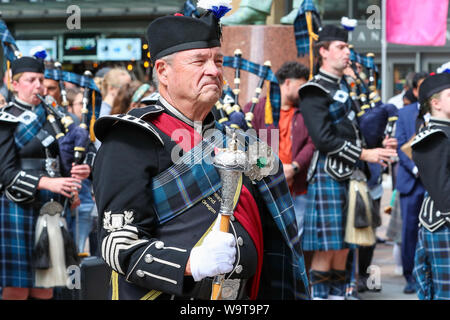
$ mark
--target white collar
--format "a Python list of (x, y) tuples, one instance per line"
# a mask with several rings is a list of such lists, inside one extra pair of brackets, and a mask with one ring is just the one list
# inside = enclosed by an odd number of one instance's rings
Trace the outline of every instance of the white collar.
[(198, 121), (192, 121), (192, 120), (188, 118), (161, 96), (160, 95), (159, 100), (161, 103), (165, 108), (179, 119), (184, 122), (190, 126), (194, 128), (194, 130), (201, 134), (203, 132), (208, 129), (210, 129), (213, 125), (214, 127), (214, 121), (212, 121), (208, 123), (201, 123)]
[(333, 81), (337, 83), (340, 83), (342, 78), (336, 75), (326, 71), (324, 69), (320, 68), (319, 71), (324, 77), (323, 78), (329, 81)]

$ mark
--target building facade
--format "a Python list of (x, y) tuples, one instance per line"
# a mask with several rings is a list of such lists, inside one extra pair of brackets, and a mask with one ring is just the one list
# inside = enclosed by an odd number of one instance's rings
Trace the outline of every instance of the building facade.
[[(27, 55), (30, 48), (39, 43), (43, 44), (53, 59), (61, 61), (66, 70), (81, 73), (86, 69), (95, 70), (105, 65), (120, 64), (141, 74), (149, 72), (150, 67), (145, 35), (145, 31), (150, 21), (160, 16), (182, 11), (185, 0), (133, 0), (127, 1), (107, 0), (0, 0), (0, 8), (2, 18), (7, 24), (16, 39), (20, 50)], [(340, 17), (345, 16), (357, 19), (359, 24), (350, 35), (350, 41), (358, 53), (363, 54), (370, 52), (375, 53), (375, 62), (379, 65), (381, 61), (381, 0), (315, 0), (322, 16), (322, 23), (340, 23)], [(437, 67), (450, 60), (450, 31), (447, 31), (447, 44), (442, 47), (419, 47), (388, 44), (387, 51), (387, 90), (386, 97), (390, 97), (401, 91), (406, 74), (411, 71), (436, 71)], [(273, 0), (272, 15), (267, 20), (267, 24), (279, 23), (279, 18), (292, 10), (292, 0)], [(238, 7), (240, 1), (232, 0), (234, 10)]]

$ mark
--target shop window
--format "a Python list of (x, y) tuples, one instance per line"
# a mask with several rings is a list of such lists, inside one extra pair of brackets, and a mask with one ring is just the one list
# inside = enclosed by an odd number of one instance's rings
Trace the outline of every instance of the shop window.
[(403, 64), (397, 63), (393, 65), (393, 95), (396, 95), (402, 92), (404, 86), (406, 81), (406, 77), (409, 72), (414, 72), (415, 70), (415, 65), (413, 64)]
[(358, 1), (353, 1), (353, 18), (360, 20), (366, 20), (369, 18), (370, 14), (367, 13), (367, 8), (372, 5), (375, 5), (379, 7), (381, 13), (381, 0), (356, 0)]
[(343, 16), (348, 16), (349, 14), (349, 4), (347, 0), (318, 0), (320, 1), (315, 1), (317, 2), (321, 12), (323, 12), (323, 20), (338, 20), (340, 21)]
[(447, 61), (441, 61), (443, 62), (435, 63), (437, 62), (429, 63), (428, 62), (428, 67), (427, 71), (431, 73), (432, 72), (437, 72), (437, 69), (441, 67), (444, 63), (449, 62)]

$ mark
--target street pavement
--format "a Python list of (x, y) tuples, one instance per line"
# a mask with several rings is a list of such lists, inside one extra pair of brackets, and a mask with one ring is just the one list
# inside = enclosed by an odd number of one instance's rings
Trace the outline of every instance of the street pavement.
[(404, 294), (403, 291), (406, 282), (403, 275), (397, 275), (395, 272), (395, 265), (392, 252), (393, 252), (393, 247), (392, 243), (386, 243), (382, 244), (377, 244), (372, 262), (372, 265), (380, 267), (381, 291), (377, 292), (367, 291), (358, 294), (362, 300), (418, 300), (417, 295), (415, 294)]
[[(406, 281), (403, 276), (395, 273), (395, 265), (393, 253), (393, 242), (387, 241), (384, 243), (377, 243), (372, 261), (372, 265), (379, 268), (380, 272), (381, 288), (381, 292), (376, 292), (368, 291), (358, 294), (361, 299), (366, 300), (418, 300), (417, 294), (404, 294), (403, 290), (406, 284)], [(392, 185), (389, 177), (385, 174), (383, 181), (384, 192), (381, 201), (381, 207), (382, 225), (377, 230), (377, 237), (380, 239), (387, 240), (386, 231), (389, 223), (390, 215), (384, 214), (384, 208), (389, 204), (392, 193)]]

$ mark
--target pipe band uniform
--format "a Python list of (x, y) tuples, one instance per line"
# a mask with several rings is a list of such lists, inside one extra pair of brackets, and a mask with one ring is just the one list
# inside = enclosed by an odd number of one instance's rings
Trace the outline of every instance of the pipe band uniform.
[(450, 282), (448, 276), (448, 271), (450, 267), (450, 259), (448, 254), (450, 242), (450, 137), (450, 105), (448, 97), (450, 90), (450, 74), (443, 73), (430, 76), (424, 80), (419, 89), (419, 101), (424, 113), (431, 112), (431, 117), (426, 126), (421, 129), (414, 139), (412, 145), (412, 155), (414, 162), (417, 166), (420, 178), (426, 191), (419, 215), (420, 224), (415, 257), (415, 264), (413, 272), (418, 285), (418, 297), (422, 300), (450, 300)]
[[(219, 19), (227, 10), (223, 6), (227, 1), (202, 1), (215, 4), (217, 11), (205, 10), (199, 18), (177, 15), (158, 18), (148, 26), (147, 35), (151, 57), (158, 78), (160, 98), (156, 103), (123, 114), (102, 117), (95, 123), (95, 134), (102, 144), (97, 154), (93, 172), (93, 180), (100, 223), (100, 240), (102, 257), (112, 269), (110, 299), (116, 299), (211, 299), (213, 280), (218, 275), (221, 286), (219, 299), (309, 299), (309, 290), (301, 247), (298, 239), (292, 202), (279, 160), (267, 145), (241, 131), (228, 128), (216, 122), (211, 110), (222, 95), (223, 75), (223, 55), (221, 51), (221, 32)], [(239, 142), (231, 149), (237, 151), (235, 155), (249, 153), (247, 171), (236, 180), (226, 174), (222, 179), (214, 160), (220, 149), (229, 147), (234, 133)], [(229, 218), (229, 232), (221, 231), (220, 224), (224, 203), (236, 205)], [(234, 191), (230, 180), (238, 185)], [(198, 87), (193, 82), (203, 84)]]
[(60, 127), (52, 124), (49, 110), (38, 97), (43, 94), (44, 65), (42, 60), (25, 56), (12, 61), (11, 66), (15, 95), (13, 99), (0, 113), (0, 153), (2, 157), (0, 165), (0, 199), (2, 210), (0, 221), (2, 236), (0, 242), (0, 259), (2, 266), (2, 273), (0, 277), (0, 285), (3, 289), (3, 298), (7, 297), (9, 288), (50, 288), (66, 284), (67, 275), (65, 271), (68, 264), (73, 264), (72, 253), (63, 247), (66, 242), (64, 222), (59, 216), (62, 212), (60, 203), (63, 199), (63, 189), (51, 187), (50, 181), (66, 182), (69, 188), (76, 187), (75, 179), (62, 177), (58, 140), (57, 135), (61, 133)]
[[(307, 200), (302, 243), (304, 250), (313, 251), (310, 274), (313, 299), (326, 299), (345, 300), (347, 293), (347, 283), (349, 275), (342, 261), (346, 261), (349, 250), (361, 246), (372, 246), (375, 242), (374, 228), (380, 223), (372, 209), (372, 201), (367, 184), (370, 173), (367, 162), (379, 163), (378, 157), (383, 154), (396, 155), (395, 150), (384, 148), (368, 149), (358, 116), (361, 112), (367, 100), (360, 100), (359, 104), (354, 103), (356, 93), (351, 85), (359, 79), (347, 80), (347, 72), (350, 67), (350, 48), (348, 44), (348, 31), (335, 25), (324, 25), (319, 32), (315, 50), (319, 55), (319, 68), (317, 74), (299, 89), (300, 109), (310, 136), (316, 148), (308, 172), (308, 181)], [(328, 262), (323, 266), (319, 261), (324, 255)], [(384, 132), (383, 126), (380, 134), (381, 142)], [(367, 154), (376, 154), (376, 157), (366, 157)]]

